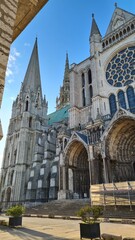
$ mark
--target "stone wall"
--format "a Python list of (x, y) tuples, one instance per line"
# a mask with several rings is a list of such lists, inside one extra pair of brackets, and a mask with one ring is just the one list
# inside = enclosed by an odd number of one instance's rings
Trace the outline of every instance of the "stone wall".
[(13, 30), (15, 22), (17, 9), (18, 3), (19, 0), (10, 1), (5, 0), (1, 0), (0, 3), (0, 105), (1, 107), (1, 103), (3, 91), (4, 85), (5, 73), (7, 65), (8, 58), (10, 49), (10, 44), (11, 46), (12, 40)]
[[(15, 1), (7, 0), (1, 0), (0, 3), (0, 108), (1, 106), (3, 91), (4, 87), (5, 75), (7, 64), (9, 54), (10, 50), (10, 46), (12, 42), (13, 30), (15, 22), (17, 9), (19, 0), (13, 0)], [(0, 140), (2, 137), (2, 132), (1, 121), (0, 124)]]

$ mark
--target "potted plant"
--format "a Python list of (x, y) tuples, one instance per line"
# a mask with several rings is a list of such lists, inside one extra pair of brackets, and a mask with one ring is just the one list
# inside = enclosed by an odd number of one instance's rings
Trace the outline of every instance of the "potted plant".
[(22, 215), (25, 211), (25, 208), (21, 205), (15, 205), (17, 206), (13, 206), (7, 209), (6, 214), (8, 217), (9, 215), (9, 226), (13, 226), (11, 227), (22, 225)]
[(79, 210), (77, 214), (81, 219), (83, 222), (84, 223), (80, 223), (80, 238), (88, 238), (92, 239), (95, 238), (99, 238), (101, 237), (100, 230), (100, 221), (99, 223), (98, 219), (103, 213), (103, 208), (100, 206), (92, 206), (86, 205)]

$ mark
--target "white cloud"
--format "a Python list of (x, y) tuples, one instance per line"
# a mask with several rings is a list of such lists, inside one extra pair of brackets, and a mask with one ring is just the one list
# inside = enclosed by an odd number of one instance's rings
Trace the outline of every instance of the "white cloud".
[(15, 79), (8, 79), (7, 81), (9, 84), (15, 81), (13, 80)]
[(7, 68), (6, 73), (7, 80), (10, 85), (14, 80), (12, 77), (12, 80), (7, 78), (10, 76), (14, 77), (13, 76), (16, 71), (16, 63), (17, 59), (20, 55), (20, 51), (19, 53), (18, 50), (15, 48), (11, 48), (11, 51), (9, 56)]
[(6, 75), (6, 77), (8, 77), (12, 75), (13, 75), (13, 71), (11, 70), (9, 66), (7, 66)]
[(17, 56), (16, 57), (20, 56), (20, 52), (18, 52), (16, 48), (14, 48), (12, 49), (13, 53), (13, 56)]
[(13, 102), (16, 98), (13, 96), (9, 98), (12, 100)]
[(29, 47), (30, 45), (30, 43), (26, 42), (25, 41), (24, 46)]

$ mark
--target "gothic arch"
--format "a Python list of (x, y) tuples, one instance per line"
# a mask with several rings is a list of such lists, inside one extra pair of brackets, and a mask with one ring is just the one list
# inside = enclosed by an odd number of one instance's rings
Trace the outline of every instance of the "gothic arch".
[[(76, 139), (75, 139), (67, 146), (65, 156), (65, 165), (67, 169), (67, 175), (68, 189), (71, 190), (72, 188), (73, 195), (76, 194), (78, 198), (90, 197), (89, 196), (89, 187), (90, 183), (89, 170), (88, 153), (86, 148), (84, 144), (80, 141)], [(72, 184), (71, 181), (71, 174), (72, 176)]]
[(5, 190), (3, 190), (1, 196), (1, 202), (3, 202), (5, 197)]
[(108, 172), (110, 168), (110, 180), (117, 181), (130, 181), (135, 180), (135, 167), (134, 163), (135, 159), (135, 119), (132, 117), (126, 116), (122, 116), (115, 120), (112, 124), (112, 125), (108, 131), (107, 136), (105, 140), (105, 152), (109, 165)]
[(11, 198), (11, 189), (12, 188), (8, 187), (6, 193), (6, 201), (9, 202), (10, 202)]

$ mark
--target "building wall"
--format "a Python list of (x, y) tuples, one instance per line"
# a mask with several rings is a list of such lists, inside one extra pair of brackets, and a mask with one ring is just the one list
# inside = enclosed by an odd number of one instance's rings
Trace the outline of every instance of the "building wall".
[[(131, 97), (135, 109), (135, 95), (134, 91), (135, 85), (135, 72), (134, 68), (135, 60), (135, 47), (134, 43), (135, 29), (135, 24), (133, 31), (129, 30), (117, 39), (109, 45), (105, 46), (97, 27), (90, 39), (90, 50), (91, 56), (80, 63), (72, 65), (70, 72), (70, 100), (69, 119), (64, 118), (54, 121), (57, 114), (61, 115), (64, 109), (60, 109), (53, 114), (54, 120), (50, 126), (47, 121), (47, 109), (48, 105), (45, 99), (42, 99), (42, 90), (40, 85), (40, 92), (36, 87), (33, 93), (33, 82), (37, 83), (37, 78), (34, 77), (39, 73), (36, 42), (29, 66), (29, 73), (33, 75), (26, 74), (20, 93), (13, 104), (12, 112), (12, 116), (9, 127), (4, 159), (2, 177), (2, 188), (1, 199), (5, 201), (46, 201), (61, 198), (70, 198), (89, 197), (89, 188), (90, 184), (94, 184), (111, 182), (115, 180), (120, 181), (135, 180), (135, 163), (134, 159), (135, 153), (135, 140), (134, 136), (135, 126), (135, 110), (129, 109), (126, 90), (130, 86), (132, 89)], [(133, 46), (132, 50), (129, 48), (125, 55), (119, 57), (121, 62), (119, 70), (118, 65), (114, 66), (110, 63), (116, 54), (120, 55), (120, 51)], [(132, 64), (133, 66), (130, 82), (124, 85), (127, 81), (125, 77), (124, 82), (118, 81), (118, 73), (114, 78), (112, 70), (121, 71), (120, 77), (128, 76)], [(121, 107), (117, 94), (121, 89), (124, 93), (127, 105), (126, 109)], [(116, 108), (112, 115), (110, 109), (109, 96), (113, 93), (116, 97)], [(106, 69), (111, 72), (112, 78), (112, 82), (107, 81)], [(37, 64), (33, 65), (33, 59), (37, 59)], [(123, 86), (115, 86), (116, 83), (123, 84)], [(109, 63), (112, 69), (107, 68)], [(32, 81), (29, 88), (26, 86)], [(125, 25), (121, 27), (125, 30)], [(92, 92), (89, 91), (92, 86)], [(30, 120), (32, 116), (32, 125)], [(106, 37), (109, 37), (112, 33)]]
[[(5, 79), (5, 75), (7, 64), (9, 54), (10, 50), (10, 46), (12, 42), (12, 39), (14, 27), (16, 16), (18, 4), (19, 0), (15, 0), (14, 2), (3, 0), (1, 0), (0, 5), (0, 47), (1, 45), (0, 50), (0, 107), (1, 105), (2, 98), (3, 92)], [(2, 138), (2, 127), (0, 127), (0, 138)], [(1, 121), (0, 124), (1, 126)]]
[[(96, 57), (92, 57), (90, 60), (86, 60), (79, 64), (74, 66), (70, 73), (71, 81), (71, 99), (70, 97), (71, 103), (71, 108), (69, 112), (69, 119), (70, 119), (69, 123), (71, 128), (77, 127), (79, 123), (83, 124), (87, 123), (89, 114), (90, 112), (92, 118), (95, 120), (97, 116), (97, 110), (102, 116), (110, 114), (109, 100), (108, 99), (111, 93), (114, 93), (116, 96), (117, 109), (119, 107), (117, 94), (122, 89), (125, 93), (128, 86), (120, 87), (114, 87), (109, 84), (106, 79), (106, 69), (110, 61), (116, 54), (118, 52), (126, 48), (131, 46), (135, 46), (134, 41), (134, 34), (125, 37), (127, 38), (118, 41), (115, 45), (105, 50), (103, 48), (99, 55), (96, 52)], [(88, 82), (88, 70), (91, 69), (92, 77), (93, 97), (91, 106), (89, 103), (89, 94), (87, 82)], [(86, 105), (84, 109), (82, 101), (82, 73), (84, 73), (85, 79), (85, 87)], [(130, 84), (135, 88), (135, 82)], [(127, 108), (128, 108), (128, 103), (125, 95)], [(89, 111), (88, 110), (88, 105), (89, 107)], [(98, 44), (101, 45), (101, 43)], [(85, 116), (84, 114), (85, 111)]]

